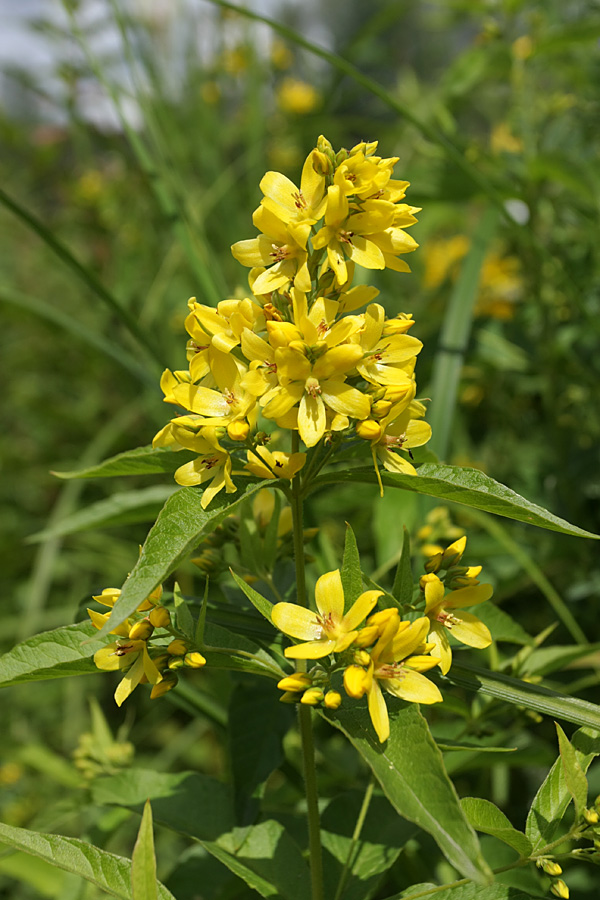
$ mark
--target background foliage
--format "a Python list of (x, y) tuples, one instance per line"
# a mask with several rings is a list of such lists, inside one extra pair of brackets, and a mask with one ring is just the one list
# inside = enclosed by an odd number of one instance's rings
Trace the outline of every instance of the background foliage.
[[(380, 274), (377, 283), (389, 314), (413, 312), (424, 347), (419, 363), (421, 394), (432, 397), (433, 448), (445, 462), (474, 466), (584, 529), (598, 532), (598, 357), (600, 290), (597, 243), (599, 7), (594, 3), (470, 2), (277, 4), (274, 29), (217, 4), (74, 3), (49, 3), (45, 18), (33, 24), (55, 60), (52, 78), (24, 65), (5, 74), (0, 126), (4, 150), (0, 222), (4, 261), (0, 290), (3, 322), (0, 361), (8, 396), (3, 406), (1, 548), (4, 592), (3, 649), (38, 631), (82, 620), (89, 594), (122, 582), (153, 519), (171, 490), (171, 477), (59, 482), (48, 471), (75, 469), (145, 442), (167, 421), (156, 378), (162, 366), (183, 364), (183, 319), (188, 295), (209, 303), (246, 292), (245, 273), (229, 254), (230, 243), (254, 234), (250, 221), (262, 172), (272, 167), (293, 175), (321, 132), (337, 146), (378, 138), (383, 155), (399, 155), (398, 175), (411, 181), (409, 201), (424, 208), (413, 234), (422, 246), (410, 259), (413, 275)], [(94, 779), (131, 765), (236, 777), (240, 751), (223, 741), (226, 709), (243, 719), (249, 682), (208, 670), (202, 674), (203, 714), (188, 718), (190, 700), (177, 693), (156, 704), (139, 695), (124, 713), (113, 708), (111, 678), (100, 676), (13, 687), (6, 695), (0, 782), (4, 785), (0, 818), (9, 825), (77, 834), (111, 851), (130, 856), (139, 820), (92, 793)], [(600, 582), (595, 544), (454, 507), (454, 523), (469, 530), (471, 562), (483, 562), (498, 603), (531, 637), (554, 625), (545, 653), (523, 673), (582, 699), (596, 700), (599, 635), (594, 605)], [(512, 755), (458, 751), (444, 755), (462, 796), (488, 796), (521, 828), (529, 804), (557, 751), (553, 721), (524, 711), (518, 717), (457, 692), (447, 709), (469, 706), (458, 734), (444, 708), (433, 717), (435, 736), (518, 747)], [(368, 486), (346, 486), (313, 498), (308, 525), (320, 528), (310, 548), (318, 570), (340, 565), (346, 520), (358, 534), (364, 570), (392, 578), (406, 524), (420, 571), (419, 530), (435, 502), (391, 490), (381, 501)], [(213, 900), (237, 895), (228, 870), (169, 830), (157, 833), (159, 877), (183, 900), (195, 878), (210, 879)], [(15, 853), (0, 857), (0, 890), (8, 897), (95, 897), (79, 881)], [(361, 766), (344, 740), (324, 723), (320, 734), (325, 798), (345, 794), (351, 806)], [(440, 861), (435, 872), (422, 870), (423, 849), (410, 845), (377, 889), (382, 898), (412, 882), (451, 877)], [(274, 806), (294, 788), (298, 749), (289, 734), (267, 797)], [(581, 868), (568, 881), (580, 897), (595, 896), (593, 874)], [(486, 655), (493, 669), (527, 637), (512, 643)], [(194, 571), (184, 566), (176, 577), (192, 593)], [(122, 494), (146, 487), (143, 506)], [(560, 649), (574, 642), (593, 646), (574, 655)]]

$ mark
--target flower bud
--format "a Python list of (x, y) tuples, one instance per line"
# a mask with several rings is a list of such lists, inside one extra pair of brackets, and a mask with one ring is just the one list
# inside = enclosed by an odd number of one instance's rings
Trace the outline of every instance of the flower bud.
[(439, 582), (440, 580), (435, 573), (429, 573), (420, 577), (419, 582), (420, 589), (424, 592), (426, 584)]
[(296, 691), (296, 692), (305, 690), (312, 685), (312, 678), (305, 673), (298, 672), (285, 677), (276, 684), (278, 688), (284, 691)]
[(178, 682), (177, 676), (174, 673), (166, 672), (161, 681), (154, 685), (150, 695), (151, 699), (156, 699), (162, 696), (174, 688)]
[(375, 418), (382, 418), (386, 416), (391, 410), (392, 404), (389, 400), (380, 399), (374, 402), (371, 408), (371, 415)]
[(322, 689), (318, 688), (309, 688), (302, 696), (300, 700), (301, 704), (305, 705), (314, 706), (318, 705), (324, 699), (324, 693)]
[(463, 554), (466, 547), (467, 538), (464, 536), (459, 539), (448, 546), (444, 552), (442, 560), (441, 567), (447, 569), (458, 564)]
[(368, 617), (367, 622), (369, 626), (377, 626), (379, 630), (388, 623), (391, 619), (399, 617), (399, 613), (397, 608), (391, 607), (379, 611)]
[(147, 640), (152, 635), (154, 628), (150, 621), (147, 618), (137, 622), (132, 625), (129, 631), (129, 638), (135, 640)]
[(167, 653), (172, 656), (182, 656), (187, 653), (188, 648), (186, 642), (180, 639), (175, 639), (171, 641), (167, 648)]
[(180, 656), (171, 656), (168, 662), (168, 669), (174, 671), (184, 666), (184, 658)]
[(428, 574), (433, 573), (437, 573), (440, 569), (442, 562), (443, 554), (441, 552), (429, 557), (426, 561), (424, 565), (425, 571)]
[(323, 701), (326, 708), (334, 710), (340, 707), (342, 701), (342, 697), (340, 693), (336, 691), (331, 690), (326, 693)]
[(352, 698), (357, 699), (362, 698), (368, 689), (368, 681), (367, 674), (363, 668), (352, 664), (345, 669), (343, 679), (345, 692)]
[(379, 627), (376, 625), (370, 625), (360, 629), (354, 641), (354, 646), (355, 646), (361, 649), (372, 645), (376, 640), (379, 635)]
[(298, 702), (299, 698), (298, 694), (299, 693), (295, 692), (285, 691), (279, 699), (280, 702), (288, 704), (293, 704)]
[(542, 869), (547, 875), (552, 876), (557, 876), (562, 874), (562, 868), (556, 861), (547, 859), (549, 860), (544, 860), (538, 861), (538, 863)]
[(186, 654), (183, 660), (184, 666), (192, 668), (200, 668), (206, 665), (207, 661), (205, 657), (198, 651), (191, 651)]
[(359, 438), (370, 441), (374, 440), (378, 440), (381, 436), (383, 430), (381, 424), (372, 419), (366, 419), (366, 420), (359, 422), (356, 427), (356, 434)]
[(172, 622), (168, 610), (164, 607), (156, 606), (149, 614), (148, 618), (151, 624), (156, 628), (168, 628)]
[(584, 809), (583, 814), (583, 818), (588, 825), (596, 825), (600, 818), (597, 811), (594, 809)]
[(333, 147), (329, 140), (322, 135), (319, 135), (317, 142), (317, 149), (320, 153), (324, 153), (328, 156), (331, 154), (333, 157)]
[(553, 883), (551, 887), (551, 893), (557, 897), (563, 900), (568, 900), (569, 896), (569, 890), (566, 884), (562, 879), (559, 879)]
[(348, 159), (349, 153), (347, 149), (341, 148), (335, 156), (335, 163), (336, 167), (339, 166)]
[(371, 658), (369, 653), (364, 650), (360, 649), (354, 652), (354, 663), (359, 666), (365, 667), (368, 666)]
[(248, 436), (250, 429), (248, 422), (244, 420), (237, 420), (230, 423), (227, 427), (227, 433), (230, 439), (234, 441), (245, 441)]

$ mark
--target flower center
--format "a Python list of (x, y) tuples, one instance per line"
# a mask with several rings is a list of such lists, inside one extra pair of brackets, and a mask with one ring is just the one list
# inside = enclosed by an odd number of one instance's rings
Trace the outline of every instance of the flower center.
[(277, 245), (273, 245), (273, 249), (270, 253), (270, 256), (273, 258), (274, 262), (279, 262), (284, 260), (290, 257), (292, 253), (291, 249), (286, 245), (284, 245), (277, 247)]
[(315, 398), (321, 394), (321, 388), (317, 379), (311, 377), (306, 380), (305, 385), (305, 390), (311, 397)]
[(440, 623), (446, 628), (451, 629), (454, 625), (458, 624), (460, 620), (456, 616), (449, 612), (443, 610), (438, 613), (436, 620)]
[(304, 198), (301, 190), (299, 190), (292, 195), (296, 208), (300, 210), (307, 208), (307, 204), (305, 198)]

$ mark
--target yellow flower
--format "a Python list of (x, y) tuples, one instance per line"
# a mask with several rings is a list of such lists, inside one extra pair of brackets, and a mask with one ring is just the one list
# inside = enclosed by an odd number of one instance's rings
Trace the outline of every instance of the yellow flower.
[(450, 631), (457, 640), (469, 646), (480, 649), (491, 645), (492, 638), (488, 628), (473, 614), (462, 611), (464, 607), (468, 607), (484, 602), (492, 596), (493, 590), (491, 585), (483, 584), (462, 588), (445, 595), (445, 586), (434, 573), (424, 576), (424, 590), (426, 603), (425, 612), (430, 624), (429, 640), (433, 642), (441, 659), (440, 667), (444, 675), (449, 671), (452, 660), (452, 653), (447, 632)]
[(307, 264), (307, 241), (311, 228), (310, 221), (291, 222), (285, 225), (272, 211), (261, 204), (253, 215), (253, 224), (262, 232), (257, 238), (236, 242), (231, 248), (232, 254), (241, 264), (248, 267), (265, 266), (270, 267), (254, 281), (253, 288), (255, 293), (262, 294), (288, 287), (292, 281), (300, 290), (310, 290), (311, 280)]
[(97, 651), (94, 657), (95, 666), (104, 671), (126, 670), (125, 675), (117, 687), (114, 696), (117, 705), (121, 706), (124, 701), (144, 678), (155, 686), (163, 677), (148, 653), (146, 640), (122, 640), (110, 644)]
[(371, 651), (371, 662), (363, 677), (364, 690), (368, 696), (368, 709), (374, 727), (381, 743), (389, 738), (389, 716), (381, 687), (394, 696), (406, 701), (428, 704), (441, 702), (443, 698), (437, 687), (421, 673), (439, 664), (439, 657), (429, 656), (430, 645), (425, 643), (430, 624), (425, 616), (412, 623), (400, 622), (397, 615), (389, 617), (375, 646)]
[(359, 373), (369, 382), (375, 385), (404, 385), (410, 382), (415, 358), (422, 348), (422, 341), (403, 333), (390, 333), (390, 323), (386, 322), (384, 309), (381, 305), (374, 303), (369, 305), (364, 315), (364, 327), (358, 338), (365, 355), (362, 361), (356, 366)]
[(282, 81), (277, 92), (277, 101), (280, 108), (285, 112), (292, 113), (298, 115), (305, 115), (312, 112), (318, 105), (321, 98), (319, 92), (311, 85), (305, 82), (295, 78), (287, 78)]
[(244, 468), (256, 475), (263, 478), (273, 479), (278, 478), (291, 479), (301, 470), (306, 461), (306, 453), (297, 453), (291, 454), (280, 451), (269, 451), (265, 446), (258, 446), (253, 450), (247, 452), (248, 461)]
[(339, 569), (321, 575), (316, 584), (315, 593), (317, 613), (303, 607), (289, 603), (279, 603), (274, 606), (272, 612), (273, 623), (284, 633), (308, 642), (285, 649), (285, 654), (287, 658), (318, 659), (326, 656), (332, 652), (341, 652), (350, 646), (357, 634), (356, 628), (365, 618), (373, 608), (382, 592), (375, 590), (364, 591), (344, 615), (344, 594)]
[(234, 493), (237, 489), (231, 478), (232, 468), (231, 456), (219, 443), (214, 429), (204, 428), (201, 433), (187, 444), (188, 448), (202, 455), (178, 468), (175, 473), (175, 481), (182, 486), (192, 486), (202, 484), (212, 479), (210, 484), (205, 489), (202, 496), (201, 505), (204, 510), (214, 497), (225, 487), (227, 493)]

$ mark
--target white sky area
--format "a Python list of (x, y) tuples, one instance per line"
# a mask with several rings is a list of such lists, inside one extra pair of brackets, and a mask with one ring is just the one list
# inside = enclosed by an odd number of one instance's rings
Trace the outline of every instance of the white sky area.
[[(14, 100), (23, 94), (15, 89), (8, 72), (16, 67), (25, 71), (34, 84), (39, 85), (43, 93), (28, 94), (29, 109), (35, 107), (36, 117), (49, 123), (60, 123), (64, 118), (61, 99), (64, 94), (64, 85), (55, 73), (59, 63), (81, 61), (82, 55), (74, 40), (65, 40), (50, 33), (37, 30), (34, 23), (41, 21), (72, 33), (72, 29), (61, 0), (0, 0), (0, 103), (9, 102), (9, 112), (18, 116), (20, 110)], [(161, 40), (168, 58), (172, 59), (173, 87), (176, 91), (178, 48), (180, 41), (189, 39), (189, 22), (196, 21), (197, 53), (208, 62), (214, 50), (214, 23), (219, 13), (219, 8), (205, 0), (112, 0), (113, 4), (123, 11), (130, 11), (162, 24), (164, 36)], [(297, 25), (305, 36), (321, 46), (330, 46), (329, 36), (315, 12), (320, 0), (251, 0), (244, 5), (256, 12), (279, 21), (283, 9), (293, 7)], [(119, 119), (112, 101), (94, 78), (79, 81), (77, 104), (80, 113), (88, 120), (105, 129), (119, 129)], [(95, 58), (122, 57), (120, 34), (114, 24), (103, 24), (87, 41), (88, 52)], [(111, 0), (85, 0), (81, 0), (77, 21), (82, 29), (89, 34), (92, 27), (111, 18)], [(134, 98), (128, 95), (127, 88), (131, 86), (128, 68), (116, 61), (112, 69), (112, 77), (120, 86), (122, 112), (133, 126), (137, 125), (141, 118)], [(267, 52), (274, 33), (268, 26), (255, 26), (255, 34), (259, 45)], [(236, 24), (231, 22), (228, 27), (234, 42)]]

